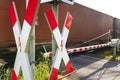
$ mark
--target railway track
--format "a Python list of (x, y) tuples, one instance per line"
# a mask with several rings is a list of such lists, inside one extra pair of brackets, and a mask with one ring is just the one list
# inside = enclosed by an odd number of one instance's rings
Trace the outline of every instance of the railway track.
[[(6, 67), (13, 67), (14, 59), (15, 61), (16, 52), (16, 48), (8, 48), (10, 49), (6, 48), (8, 49), (1, 50), (0, 57), (0, 59), (3, 59), (6, 63), (7, 61)], [(105, 51), (107, 51), (111, 49), (111, 47), (104, 47), (106, 48), (94, 49), (96, 50), (91, 50), (80, 52), (75, 53), (71, 54), (69, 54), (70, 58), (71, 56), (82, 55), (87, 55), (95, 57), (102, 57), (101, 54), (102, 53)]]

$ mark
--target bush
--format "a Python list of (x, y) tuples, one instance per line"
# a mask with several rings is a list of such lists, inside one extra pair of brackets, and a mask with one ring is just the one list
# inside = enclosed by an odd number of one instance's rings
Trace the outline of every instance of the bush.
[(0, 80), (10, 80), (11, 73), (11, 69), (10, 68), (6, 69), (5, 70), (4, 65), (0, 66)]
[[(48, 78), (49, 76), (51, 64), (51, 62), (50, 58), (44, 58), (43, 54), (44, 50), (43, 52), (42, 49), (42, 47), (38, 47), (37, 51), (35, 52), (38, 53), (41, 51), (42, 51), (40, 54), (36, 54), (39, 56), (37, 56), (38, 58), (37, 59), (35, 71), (34, 74), (35, 72), (35, 80), (44, 80)], [(0, 66), (0, 80), (10, 80), (12, 69), (7, 68), (9, 69), (4, 68), (4, 64), (3, 66)], [(18, 80), (24, 80), (23, 75), (21, 70), (20, 70), (18, 78), (20, 79)], [(47, 51), (51, 51), (51, 46), (47, 46)]]
[(36, 66), (35, 73), (35, 79), (38, 80), (44, 80), (48, 78), (50, 70), (51, 63), (49, 58), (45, 58), (43, 57), (43, 53), (40, 54), (42, 54), (42, 58), (38, 60), (40, 61), (39, 62)]
[[(50, 58), (45, 58), (44, 59), (43, 54), (42, 51), (40, 55), (43, 55), (39, 58), (38, 58), (35, 69), (35, 80), (45, 80), (49, 77), (50, 69), (51, 65)], [(23, 76), (21, 71), (20, 70), (19, 80), (24, 80)]]

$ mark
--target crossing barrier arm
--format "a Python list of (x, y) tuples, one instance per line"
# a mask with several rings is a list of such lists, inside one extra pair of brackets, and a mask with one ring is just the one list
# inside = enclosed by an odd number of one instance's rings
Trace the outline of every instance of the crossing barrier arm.
[[(91, 50), (99, 48), (108, 47), (106, 46), (111, 46), (111, 42), (107, 42), (109, 43), (95, 45), (83, 47), (74, 48), (70, 49), (67, 49), (68, 54), (75, 53), (76, 52), (80, 52), (84, 51)], [(51, 57), (52, 56), (52, 52), (47, 52), (49, 53), (44, 53), (44, 57)]]

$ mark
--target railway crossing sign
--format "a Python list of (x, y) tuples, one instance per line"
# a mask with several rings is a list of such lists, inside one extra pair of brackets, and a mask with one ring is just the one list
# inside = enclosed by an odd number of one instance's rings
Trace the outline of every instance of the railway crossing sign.
[(61, 1), (71, 5), (73, 5), (75, 0), (61, 0)]
[(26, 46), (27, 48), (28, 43), (32, 28), (33, 28), (35, 19), (36, 17), (37, 11), (38, 13), (37, 9), (39, 8), (39, 0), (29, 0), (25, 16), (23, 24), (22, 31), (21, 29), (19, 21), (17, 14), (16, 8), (14, 2), (10, 5), (9, 10), (10, 17), (12, 25), (13, 30), (16, 43), (18, 51), (17, 52), (16, 60), (15, 61), (14, 68), (12, 72), (11, 80), (18, 80), (18, 77), (19, 73), (21, 67), (23, 75), (24, 76), (24, 80), (34, 80), (31, 69), (29, 61), (28, 55), (26, 51)]
[(41, 3), (52, 2), (54, 0), (41, 0), (40, 4)]
[(68, 12), (66, 17), (62, 32), (62, 34), (60, 34), (60, 33), (57, 22), (56, 23), (55, 17), (53, 13), (52, 9), (49, 9), (45, 14), (47, 20), (49, 24), (50, 29), (53, 34), (56, 41), (58, 48), (57, 46), (57, 50), (55, 56), (54, 62), (52, 66), (51, 73), (49, 79), (50, 80), (56, 80), (57, 78), (58, 72), (62, 58), (64, 62), (67, 70), (69, 74), (73, 72), (74, 70), (74, 68), (73, 68), (69, 58), (65, 47), (67, 40), (70, 28), (72, 21), (72, 15)]
[(72, 5), (74, 5), (74, 1), (76, 0), (41, 0), (41, 3), (52, 2), (62, 2)]

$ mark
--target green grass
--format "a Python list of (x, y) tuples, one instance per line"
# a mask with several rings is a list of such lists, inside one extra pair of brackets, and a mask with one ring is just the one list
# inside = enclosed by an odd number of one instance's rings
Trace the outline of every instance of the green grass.
[(120, 54), (118, 55), (117, 55), (115, 59), (118, 61), (120, 61)]
[(113, 58), (113, 50), (109, 50), (111, 51), (107, 51), (103, 53), (104, 58), (106, 58), (112, 60), (120, 61), (120, 52), (117, 53), (115, 58), (114, 56)]
[(103, 53), (103, 56), (108, 59), (112, 59), (113, 55), (112, 57), (112, 51), (107, 51)]

